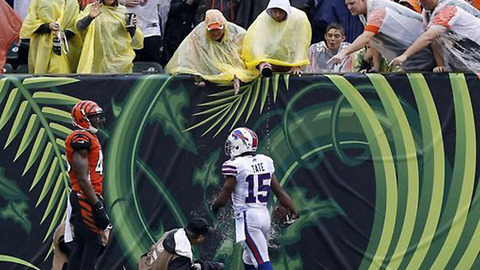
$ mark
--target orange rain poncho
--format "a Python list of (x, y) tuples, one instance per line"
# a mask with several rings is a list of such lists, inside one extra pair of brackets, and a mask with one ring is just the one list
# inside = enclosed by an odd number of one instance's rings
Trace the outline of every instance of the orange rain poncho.
[(4, 65), (6, 61), (6, 55), (11, 43), (17, 39), (18, 39), (19, 33), (22, 23), (21, 19), (17, 13), (4, 1), (0, 1), (0, 12), (2, 15), (0, 18), (0, 73), (2, 73)]
[[(271, 0), (266, 10), (262, 12), (248, 29), (243, 44), (243, 51), (242, 56), (248, 68), (252, 68), (263, 62), (267, 62), (275, 65), (292, 67), (299, 66), (305, 66), (309, 63), (307, 51), (311, 42), (311, 27), (305, 12), (290, 6), (289, 0)], [(269, 15), (268, 10), (272, 8), (279, 8), (283, 10), (287, 13), (287, 18), (281, 22), (277, 22)]]
[[(246, 69), (245, 65), (241, 57), (242, 44), (246, 31), (241, 27), (227, 21), (220, 11), (213, 9), (207, 11), (205, 21), (196, 26), (188, 36), (184, 39), (167, 65), (165, 70), (170, 74), (189, 74), (201, 76), (205, 80), (217, 83), (227, 83), (232, 81), (235, 75), (243, 82), (249, 82), (259, 76), (259, 72), (255, 69)], [(220, 42), (211, 39), (207, 29), (207, 25), (216, 23), (223, 24), (224, 34)]]
[[(131, 37), (126, 28), (126, 14), (127, 10), (123, 5), (114, 6), (100, 5), (101, 14), (95, 18), (84, 32), (84, 43), (80, 58), (78, 69), (78, 73), (131, 73), (133, 68), (133, 60), (135, 57), (134, 49), (139, 49), (143, 48), (143, 35), (138, 26), (136, 29), (135, 36)], [(92, 4), (90, 4), (82, 11), (78, 17), (78, 21), (89, 15)]]
[(29, 67), (29, 72), (37, 74), (53, 73), (62, 74), (74, 72), (77, 64), (79, 52), (81, 45), (81, 39), (76, 35), (68, 41), (68, 55), (66, 52), (66, 44), (62, 44), (62, 53), (60, 56), (52, 52), (54, 33), (40, 34), (35, 33), (40, 26), (45, 23), (59, 23), (61, 31), (69, 31), (76, 33), (75, 21), (79, 11), (79, 6), (77, 0), (32, 0), (29, 7), (27, 15), (24, 20), (20, 33), (20, 38), (25, 39), (30, 39), (29, 59), (28, 63)]

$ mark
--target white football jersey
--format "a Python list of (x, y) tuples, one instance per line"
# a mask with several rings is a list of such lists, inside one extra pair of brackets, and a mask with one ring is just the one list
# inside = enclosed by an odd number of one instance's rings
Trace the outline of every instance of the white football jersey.
[(232, 176), (236, 178), (236, 186), (234, 191), (232, 194), (232, 201), (235, 214), (240, 213), (250, 208), (265, 208), (267, 203), (268, 203), (271, 183), (271, 178), (275, 170), (273, 161), (269, 156), (258, 154), (253, 156), (251, 155), (242, 156), (233, 158), (225, 162), (222, 167), (222, 174), (225, 176)]

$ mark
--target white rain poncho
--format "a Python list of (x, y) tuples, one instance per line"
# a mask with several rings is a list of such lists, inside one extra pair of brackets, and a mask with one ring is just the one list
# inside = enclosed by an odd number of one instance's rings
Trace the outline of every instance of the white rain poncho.
[(310, 63), (305, 69), (305, 73), (326, 73), (353, 72), (353, 58), (352, 54), (346, 56), (339, 64), (335, 64), (332, 62), (328, 63), (326, 62), (339, 52), (347, 48), (351, 44), (347, 42), (342, 42), (337, 50), (330, 50), (326, 45), (325, 41), (321, 41), (310, 46), (308, 50), (308, 56)]
[(480, 18), (480, 11), (465, 0), (438, 0), (437, 7), (435, 10), (431, 11), (425, 10), (424, 8), (423, 12), (423, 16), (424, 15), (427, 22), (428, 23), (429, 22), (433, 12), (434, 12), (444, 5), (453, 5), (464, 10), (469, 13), (476, 17)]
[[(83, 31), (84, 37), (84, 42), (78, 68), (78, 73), (132, 73), (133, 63), (135, 56), (134, 49), (139, 49), (143, 48), (143, 34), (137, 26), (135, 36), (131, 37), (126, 28), (126, 8), (120, 5), (114, 6), (100, 5), (101, 14), (93, 20), (86, 30)], [(78, 20), (82, 19), (88, 15), (93, 4), (89, 4), (78, 16)]]
[[(413, 44), (418, 37), (424, 33), (426, 25), (422, 16), (406, 7), (388, 0), (367, 0), (367, 20), (365, 30), (373, 32), (376, 34), (371, 41), (371, 45), (384, 57), (390, 62), (396, 57), (400, 55), (409, 47)], [(432, 50), (429, 46), (411, 57), (401, 66), (407, 71), (431, 71), (435, 66)]]
[[(259, 71), (255, 69), (247, 69), (241, 57), (242, 44), (246, 31), (241, 27), (227, 21), (219, 10), (207, 10), (205, 21), (196, 26), (188, 36), (184, 39), (167, 65), (165, 70), (170, 74), (189, 74), (201, 76), (205, 80), (217, 83), (228, 83), (234, 80), (234, 74), (243, 82), (249, 82), (259, 76)], [(206, 26), (211, 22), (218, 21), (222, 23), (225, 30), (223, 38), (220, 42), (211, 39)]]
[(480, 19), (463, 9), (448, 3), (443, 3), (436, 7), (432, 15), (428, 28), (440, 28), (445, 31), (437, 40), (442, 48), (445, 65), (449, 70), (456, 71), (462, 71), (467, 72), (469, 71), (480, 72), (480, 30)]
[[(243, 51), (242, 56), (248, 68), (255, 67), (262, 62), (268, 62), (274, 65), (291, 67), (300, 66), (305, 66), (309, 63), (307, 52), (311, 42), (311, 27), (305, 12), (299, 10), (290, 6), (289, 0), (271, 0), (266, 10), (262, 12), (248, 29), (243, 44)], [(280, 8), (287, 13), (287, 17), (284, 21), (280, 22), (275, 21), (268, 13), (269, 8)]]

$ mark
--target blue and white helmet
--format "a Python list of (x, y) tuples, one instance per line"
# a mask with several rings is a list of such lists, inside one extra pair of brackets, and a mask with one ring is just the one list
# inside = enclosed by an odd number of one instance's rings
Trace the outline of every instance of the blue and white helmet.
[(251, 152), (253, 153), (257, 151), (258, 143), (258, 138), (255, 132), (248, 128), (243, 127), (235, 129), (231, 132), (227, 139), (225, 143), (225, 154), (233, 158), (242, 154)]

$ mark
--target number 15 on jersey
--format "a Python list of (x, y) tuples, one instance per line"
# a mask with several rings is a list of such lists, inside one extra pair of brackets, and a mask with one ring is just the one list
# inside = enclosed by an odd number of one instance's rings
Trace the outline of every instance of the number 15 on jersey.
[(245, 200), (246, 203), (267, 203), (269, 198), (269, 194), (271, 181), (271, 173), (264, 173), (262, 174), (254, 174), (248, 175), (245, 179), (248, 185), (248, 195)]

